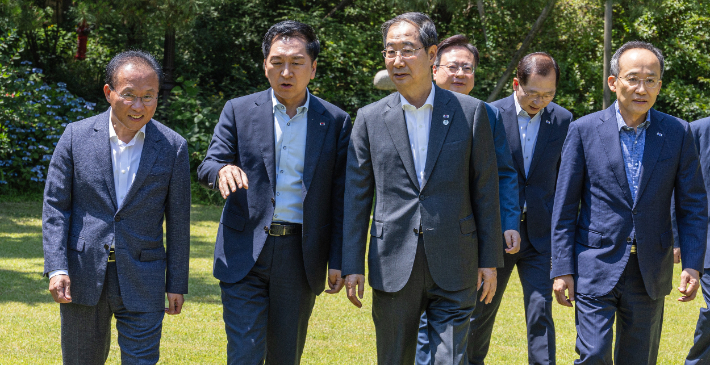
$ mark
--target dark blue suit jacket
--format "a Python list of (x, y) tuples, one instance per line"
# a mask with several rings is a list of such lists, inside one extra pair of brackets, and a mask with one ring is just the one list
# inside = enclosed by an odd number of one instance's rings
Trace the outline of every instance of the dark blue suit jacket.
[(502, 116), (500, 112), (497, 108), (487, 103), (485, 105), (492, 131), (494, 140), (498, 171), (499, 183), (499, 197), (502, 227), (503, 231), (510, 230), (520, 231), (520, 212), (518, 200), (518, 175), (515, 169), (502, 120)]
[[(234, 283), (244, 278), (254, 265), (266, 240), (274, 209), (275, 180), (274, 121), (271, 89), (231, 100), (226, 103), (204, 161), (198, 168), (198, 179), (205, 187), (218, 190), (218, 172), (226, 164), (234, 164), (245, 172), (249, 181), (249, 189), (240, 189), (229, 195), (225, 203), (217, 235), (214, 259), (214, 276), (223, 282)], [(305, 161), (302, 191), (303, 203), (303, 228), (302, 239), (303, 257), (306, 273), (311, 288), (317, 295), (324, 290), (327, 268), (341, 269), (343, 216), (343, 203), (346, 157), (352, 125), (349, 115), (335, 106), (311, 94), (308, 113)]]
[(646, 133), (637, 199), (633, 202), (626, 176), (614, 106), (605, 110), (588, 115), (572, 123), (563, 151), (553, 215), (552, 262), (551, 278), (573, 273), (576, 283), (575, 292), (598, 296), (608, 294), (617, 283), (627, 264), (633, 239), (630, 235), (635, 229), (636, 235), (638, 262), (647, 293), (654, 300), (670, 293), (672, 285), (673, 263), (673, 243), (670, 212), (671, 196), (675, 188), (676, 195), (680, 242), (683, 257), (682, 268), (691, 268), (702, 272), (707, 230), (707, 199), (691, 129), (687, 122), (651, 109), (651, 121)]
[(526, 226), (529, 239), (535, 249), (539, 252), (550, 252), (550, 223), (555, 193), (555, 186), (562, 147), (569, 126), (573, 118), (571, 112), (552, 102), (541, 111), (541, 122), (534, 151), (529, 173), (525, 176), (524, 164), (514, 96), (512, 95), (491, 104), (501, 110), (502, 118), (518, 178), (518, 208), (521, 213), (524, 204), (527, 200), (527, 215)]

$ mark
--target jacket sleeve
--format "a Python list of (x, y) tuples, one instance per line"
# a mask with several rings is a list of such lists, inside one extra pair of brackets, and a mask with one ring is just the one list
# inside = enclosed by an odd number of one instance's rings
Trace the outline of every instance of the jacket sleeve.
[(470, 196), (474, 219), (476, 223), (478, 240), (478, 268), (489, 268), (504, 267), (502, 228), (500, 218), (499, 182), (493, 135), (484, 102), (480, 102), (474, 113), (473, 130), (472, 155), (471, 159)]
[(694, 269), (702, 273), (704, 268), (704, 261), (706, 246), (708, 222), (708, 202), (698, 156), (690, 127), (686, 123), (686, 128), (682, 146), (679, 165), (675, 181), (675, 209), (678, 235), (682, 258), (682, 265), (683, 269), (689, 268)]
[(552, 268), (551, 273), (551, 278), (567, 275), (575, 274), (575, 239), (577, 216), (585, 177), (586, 163), (581, 136), (577, 124), (572, 123), (569, 128), (567, 136), (563, 146), (552, 215), (551, 228), (552, 232), (551, 243)]
[(225, 105), (223, 109), (218, 123), (215, 128), (214, 133), (205, 158), (198, 168), (197, 173), (200, 184), (209, 189), (218, 190), (218, 174), (222, 167), (227, 164), (234, 164), (239, 161), (238, 157), (237, 130), (235, 120), (233, 101), (229, 100)]
[(370, 152), (370, 145), (364, 113), (360, 108), (352, 129), (352, 134), (349, 144), (347, 157), (344, 210), (348, 212), (344, 219), (342, 258), (342, 275), (359, 274), (365, 274), (365, 257), (368, 227), (372, 208), (374, 189), (374, 174)]
[(188, 289), (190, 239), (190, 207), (191, 201), (189, 155), (186, 141), (182, 138), (182, 142), (178, 148), (170, 182), (165, 211), (166, 239), (166, 292), (180, 294), (186, 294)]
[(499, 186), (499, 196), (502, 227), (503, 231), (512, 230), (520, 231), (520, 215), (518, 181), (518, 175), (514, 165), (503, 124), (501, 115), (497, 108), (486, 104), (488, 115), (492, 128), (495, 146), (495, 152), (497, 163)]
[(66, 128), (55, 148), (49, 165), (45, 187), (43, 206), (42, 221), (44, 260), (44, 271), (43, 275), (47, 276), (51, 272), (57, 270), (68, 270), (67, 246), (72, 208), (72, 191), (74, 168), (72, 152), (72, 142), (73, 126), (70, 122)]
[(332, 190), (332, 232), (329, 262), (329, 268), (338, 270), (342, 269), (343, 224), (346, 172), (347, 156), (352, 127), (350, 116), (346, 114), (338, 137), (337, 150)]

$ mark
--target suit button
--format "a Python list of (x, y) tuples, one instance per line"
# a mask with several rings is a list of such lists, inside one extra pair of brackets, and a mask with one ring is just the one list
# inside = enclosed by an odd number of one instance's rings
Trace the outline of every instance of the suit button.
[(632, 242), (632, 238), (631, 237), (627, 237), (626, 241), (629, 243), (631, 243)]
[(525, 187), (529, 187), (529, 185), (531, 184), (527, 183), (526, 182)]
[(419, 196), (419, 200), (422, 201), (426, 199), (425, 194), (424, 196), (423, 194)]
[(268, 226), (264, 226), (263, 229), (264, 227), (265, 232), (267, 232), (268, 234), (269, 228)]
[(637, 210), (635, 209), (633, 209), (632, 212), (635, 216), (637, 214)]
[(114, 218), (115, 222), (119, 222), (121, 221), (121, 217), (118, 215), (117, 214)]
[(213, 188), (214, 184), (212, 183), (210, 183), (208, 184), (210, 188)]
[(275, 200), (276, 199), (272, 198), (271, 199), (272, 204), (275, 204)]
[(418, 231), (415, 227), (413, 230), (414, 234), (417, 234), (417, 236), (419, 232)]
[(107, 249), (110, 247), (106, 244), (104, 244), (104, 248)]

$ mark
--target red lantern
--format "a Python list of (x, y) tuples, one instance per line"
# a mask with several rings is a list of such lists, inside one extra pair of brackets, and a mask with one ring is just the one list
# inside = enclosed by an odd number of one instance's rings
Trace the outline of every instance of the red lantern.
[(86, 20), (82, 20), (76, 29), (77, 35), (77, 52), (73, 58), (80, 60), (85, 60), (86, 56), (87, 43), (88, 35), (90, 32), (89, 26), (87, 25)]

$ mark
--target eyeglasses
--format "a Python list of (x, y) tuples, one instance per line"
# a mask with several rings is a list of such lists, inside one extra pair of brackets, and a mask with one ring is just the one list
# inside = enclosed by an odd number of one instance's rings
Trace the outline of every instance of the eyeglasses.
[(412, 58), (417, 50), (424, 48), (422, 47), (416, 48), (406, 47), (401, 50), (397, 51), (393, 49), (386, 49), (381, 52), (384, 58), (388, 59), (392, 59), (396, 58), (398, 53), (404, 59)]
[(522, 85), (518, 84), (519, 87), (522, 91), (524, 95), (535, 100), (540, 100), (544, 102), (546, 102), (550, 101), (554, 98), (555, 94), (555, 92), (545, 94), (535, 93), (530, 93), (526, 91), (525, 90), (522, 86)]
[(638, 87), (641, 82), (643, 82), (646, 88), (650, 89), (654, 89), (660, 86), (660, 80), (655, 78), (651, 78), (641, 79), (639, 77), (631, 75), (633, 76), (620, 77), (622, 76), (617, 76), (617, 78), (625, 80), (625, 81), (630, 87), (634, 88)]
[[(132, 104), (138, 99), (140, 99), (143, 104), (147, 106), (151, 106), (157, 103), (157, 98), (151, 95), (146, 95), (142, 97), (141, 97), (128, 93), (124, 94), (118, 94), (118, 96), (126, 102), (130, 104)], [(115, 90), (111, 87), (109, 87), (111, 90), (115, 92)]]
[(474, 68), (470, 65), (461, 65), (461, 66), (454, 64), (450, 64), (443, 66), (436, 64), (435, 66), (439, 67), (443, 67), (447, 70), (449, 74), (454, 74), (458, 73), (459, 70), (462, 70), (465, 75), (472, 75), (474, 72)]

